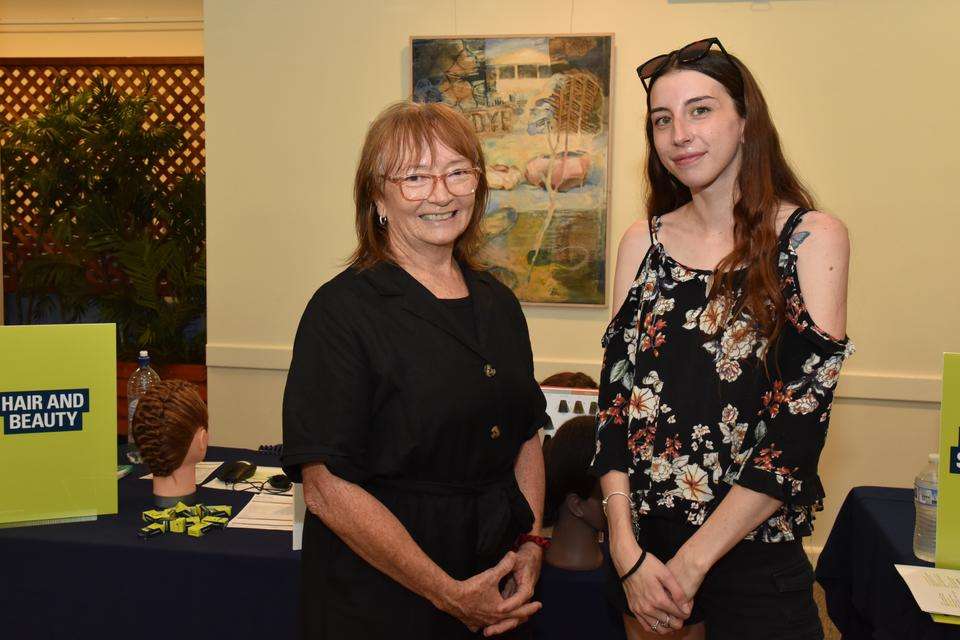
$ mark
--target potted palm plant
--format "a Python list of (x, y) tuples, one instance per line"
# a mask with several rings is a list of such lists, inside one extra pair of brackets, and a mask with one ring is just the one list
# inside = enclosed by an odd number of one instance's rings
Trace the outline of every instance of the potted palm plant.
[[(164, 171), (165, 163), (174, 162), (185, 140), (177, 126), (150, 118), (157, 108), (149, 96), (123, 96), (105, 80), (76, 93), (58, 89), (46, 111), (0, 128), (4, 138), (4, 191), (23, 189), (30, 194), (30, 213), (47, 248), (24, 263), (17, 290), (17, 307), (27, 310), (22, 321), (97, 321), (117, 323), (118, 378), (124, 382), (135, 367), (136, 351), (148, 348), (161, 376), (192, 379), (205, 389), (205, 184), (203, 176), (184, 171), (172, 177)], [(126, 432), (126, 401), (120, 401), (120, 432)], [(125, 396), (125, 383), (117, 386)]]

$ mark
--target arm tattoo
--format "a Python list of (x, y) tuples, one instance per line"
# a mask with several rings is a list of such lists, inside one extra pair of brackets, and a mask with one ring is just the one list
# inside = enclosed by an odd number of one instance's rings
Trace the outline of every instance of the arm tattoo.
[(791, 249), (795, 251), (804, 241), (806, 238), (810, 236), (810, 232), (806, 231), (801, 231), (792, 235), (789, 242), (790, 242)]

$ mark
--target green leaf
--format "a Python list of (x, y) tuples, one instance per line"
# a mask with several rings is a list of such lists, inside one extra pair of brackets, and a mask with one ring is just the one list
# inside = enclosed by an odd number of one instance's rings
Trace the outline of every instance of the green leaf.
[(150, 96), (125, 96), (103, 80), (78, 93), (61, 83), (54, 86), (47, 108), (33, 117), (0, 126), (4, 142), (3, 192), (12, 193), (22, 189), (30, 194), (30, 216), (54, 251), (28, 259), (19, 275), (19, 295), (27, 301), (35, 319), (59, 306), (64, 318), (77, 318), (94, 308), (102, 319), (118, 325), (118, 354), (135, 352), (138, 345), (148, 345), (159, 355), (203, 359), (204, 326), (197, 335), (186, 339), (184, 329), (205, 314), (205, 176), (189, 174), (163, 183), (157, 170), (159, 160), (176, 156), (186, 142), (178, 127), (164, 121), (153, 123), (148, 119), (157, 106)]
[(610, 379), (610, 383), (620, 381), (629, 371), (629, 367), (630, 363), (626, 358), (615, 363), (611, 370)]

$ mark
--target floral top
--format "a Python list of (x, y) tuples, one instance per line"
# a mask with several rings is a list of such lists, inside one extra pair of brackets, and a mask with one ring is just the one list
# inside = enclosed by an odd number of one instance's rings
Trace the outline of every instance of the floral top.
[(636, 524), (639, 516), (654, 515), (701, 525), (735, 483), (781, 500), (785, 504), (746, 538), (770, 542), (794, 540), (812, 533), (813, 512), (822, 510), (823, 489), (817, 473), (818, 460), (825, 440), (834, 390), (843, 360), (855, 350), (848, 338), (838, 342), (816, 326), (804, 305), (797, 274), (797, 248), (806, 236), (793, 233), (807, 210), (797, 209), (786, 222), (780, 236), (778, 269), (788, 317), (773, 349), (756, 333), (753, 319), (744, 311), (719, 327), (733, 300), (723, 295), (707, 302), (714, 273), (685, 267), (671, 257), (657, 238), (661, 218), (651, 221), (651, 244), (623, 305), (604, 333), (597, 449), (592, 468), (598, 476), (612, 470), (629, 472)]

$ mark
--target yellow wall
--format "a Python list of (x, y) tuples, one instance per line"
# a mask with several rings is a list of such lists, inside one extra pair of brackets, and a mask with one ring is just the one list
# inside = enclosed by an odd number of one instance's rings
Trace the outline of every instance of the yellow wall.
[[(958, 330), (960, 267), (950, 251), (960, 231), (958, 204), (947, 196), (948, 179), (958, 175), (954, 106), (960, 101), (951, 32), (960, 21), (960, 3), (935, 0), (893, 1), (869, 0), (669, 4), (662, 0), (580, 0), (576, 2), (495, 0), (289, 1), (281, 5), (250, 0), (206, 0), (209, 247), (209, 356), (212, 436), (215, 443), (251, 445), (280, 441), (280, 402), (295, 324), (310, 293), (338, 270), (353, 244), (351, 186), (353, 169), (365, 128), (382, 106), (409, 93), (409, 35), (615, 32), (613, 184), (610, 226), (611, 254), (621, 233), (640, 214), (644, 95), (632, 68), (653, 55), (704, 36), (717, 35), (749, 64), (762, 83), (789, 156), (823, 205), (847, 221), (853, 241), (849, 331), (859, 348), (843, 376), (821, 472), (830, 497), (812, 544), (821, 545), (847, 489), (858, 484), (909, 485), (936, 442), (941, 351), (960, 350)], [(538, 308), (527, 308), (539, 376), (571, 367), (597, 375), (600, 356), (599, 341), (609, 310)]]
[[(203, 54), (202, 0), (100, 0), (81, 2), (74, 0), (1, 0), (0, 5), (0, 57), (139, 57), (198, 56)], [(113, 18), (145, 20), (138, 24), (112, 24), (99, 19)], [(163, 19), (192, 18), (192, 22), (158, 22)], [(69, 24), (73, 21), (85, 21), (86, 24)], [(10, 24), (14, 22), (29, 24)]]

